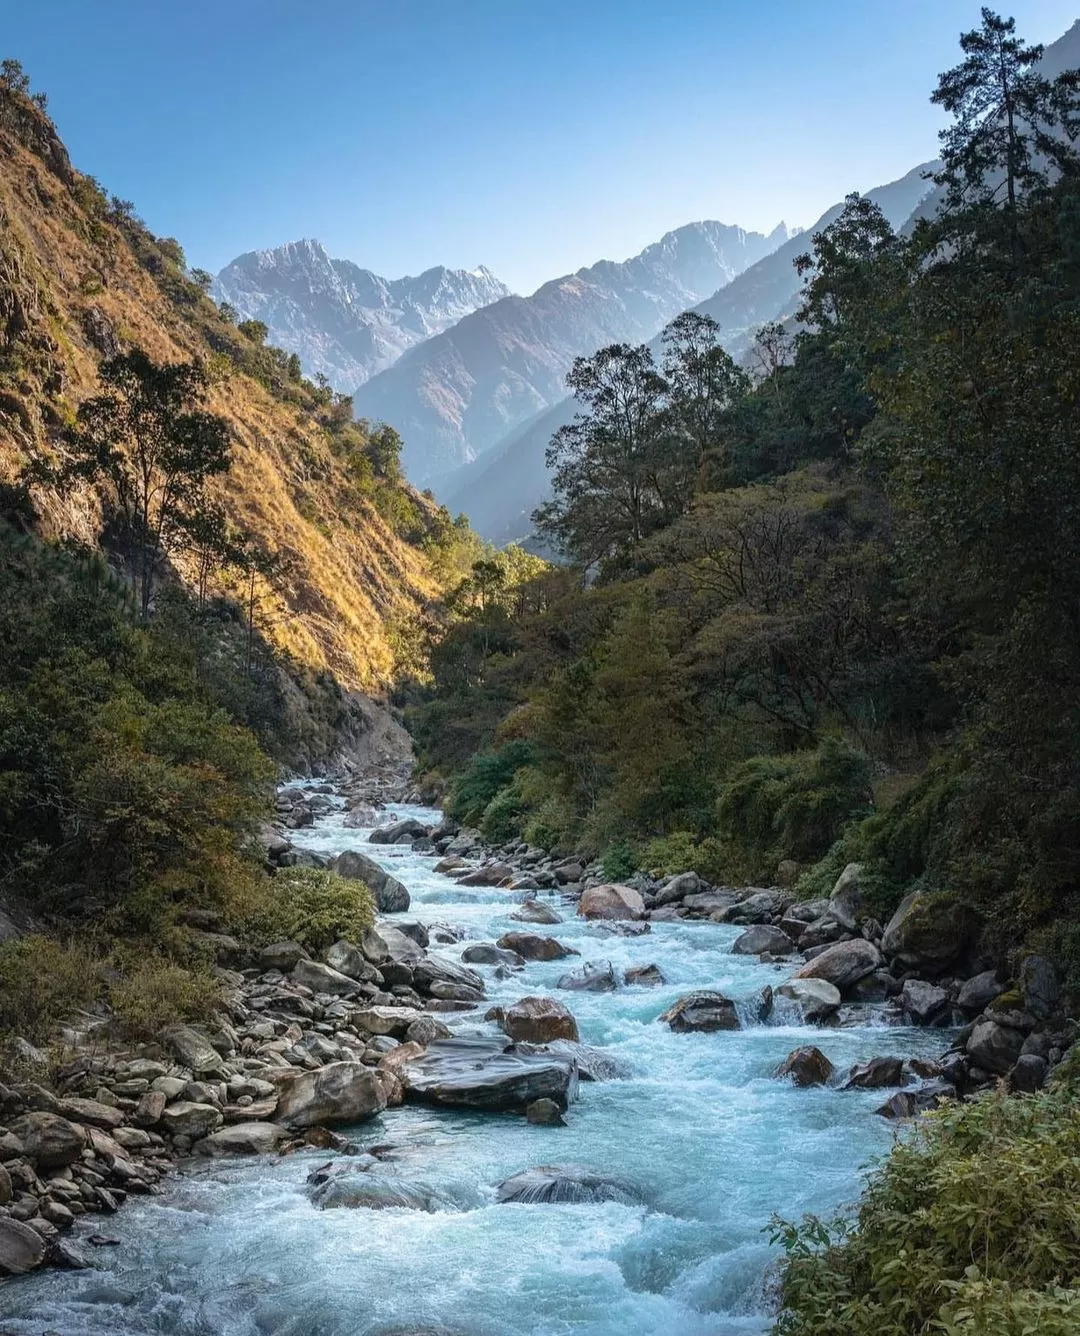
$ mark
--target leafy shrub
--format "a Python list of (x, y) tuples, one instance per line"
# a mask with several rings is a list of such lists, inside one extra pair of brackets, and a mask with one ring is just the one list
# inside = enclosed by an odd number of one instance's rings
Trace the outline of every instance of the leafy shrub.
[(723, 878), (724, 858), (724, 848), (717, 839), (710, 837), (700, 840), (691, 832), (675, 831), (671, 835), (654, 839), (646, 845), (640, 856), (640, 866), (660, 875), (669, 876), (689, 871), (695, 871), (708, 880), (719, 881)]
[(221, 987), (206, 967), (186, 968), (155, 953), (137, 955), (129, 950), (121, 955), (117, 968), (119, 976), (109, 987), (109, 999), (118, 1028), (127, 1037), (133, 1039), (150, 1039), (158, 1037), (165, 1026), (179, 1022), (200, 1022), (208, 1020), (220, 999)]
[(527, 743), (513, 740), (497, 750), (481, 753), (473, 757), (464, 771), (454, 784), (446, 806), (447, 815), (465, 825), (476, 825), (483, 817), (485, 810), (500, 791), (509, 785), (517, 771), (528, 764), (532, 755), (532, 747)]
[(525, 805), (520, 792), (514, 785), (510, 785), (498, 792), (485, 809), (479, 828), (485, 839), (493, 843), (505, 843), (520, 836), (522, 829), (522, 821)]
[(41, 935), (32, 935), (0, 943), (0, 1034), (19, 1035), (33, 1042), (46, 1040), (56, 1026), (76, 1011), (92, 1006), (102, 995), (103, 977), (99, 958), (91, 947), (74, 942), (62, 941)]
[(375, 904), (369, 888), (360, 881), (340, 877), (333, 873), (319, 869), (296, 867), (281, 870), (250, 897), (246, 906), (237, 906), (237, 918), (240, 927), (256, 946), (283, 940), (293, 940), (315, 951), (324, 950), (341, 937), (355, 943), (374, 922)]
[(787, 1252), (781, 1280), (783, 1310), (774, 1330), (777, 1336), (963, 1336), (1062, 1336), (1080, 1329), (1080, 1205), (1075, 1189), (1080, 1150), (1080, 1111), (1073, 1091), (1057, 1090), (1032, 1097), (1008, 1097), (999, 1092), (931, 1116), (896, 1146), (868, 1183), (853, 1220), (825, 1223), (810, 1216), (798, 1226), (776, 1221), (775, 1235)]
[(872, 801), (869, 760), (837, 739), (827, 739), (816, 750), (781, 756), (756, 756), (733, 767), (719, 793), (717, 808), (722, 837), (733, 871), (751, 876), (770, 875), (782, 859), (789, 858), (802, 862), (819, 859), (835, 842), (846, 824), (865, 812)]
[(605, 851), (601, 859), (604, 876), (609, 882), (620, 882), (633, 874), (639, 866), (638, 856), (627, 842), (619, 842), (610, 845)]

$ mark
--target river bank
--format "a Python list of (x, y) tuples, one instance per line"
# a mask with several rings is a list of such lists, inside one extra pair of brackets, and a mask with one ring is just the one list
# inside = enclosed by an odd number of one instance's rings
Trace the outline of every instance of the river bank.
[[(938, 1099), (948, 1074), (935, 1063), (953, 1035), (914, 1025), (896, 1001), (842, 1001), (825, 1024), (808, 1025), (796, 1003), (777, 996), (768, 1015), (762, 999), (803, 965), (733, 952), (746, 926), (702, 917), (692, 891), (634, 917), (590, 919), (575, 912), (589, 876), (564, 881), (531, 851), (450, 850), (461, 833), (376, 835), (352, 824), (343, 797), (310, 784), (298, 801), (315, 802), (311, 823), (291, 824), (278, 860), (330, 860), (349, 848), (373, 860), (410, 897), (351, 958), (341, 947), (331, 958), (361, 978), (299, 957), (233, 969), (230, 1032), (203, 1037), (212, 1053), (180, 1062), (182, 1035), (167, 1038), (162, 1075), (133, 1076), (113, 1054), (78, 1076), (84, 1089), (112, 1089), (126, 1124), (139, 1079), (166, 1095), (170, 1121), (138, 1129), (158, 1161), (184, 1163), (158, 1200), (146, 1194), (108, 1222), (118, 1247), (88, 1249), (84, 1220), (68, 1235), (102, 1270), (16, 1281), (0, 1291), (0, 1316), (14, 1333), (40, 1332), (42, 1318), (64, 1332), (333, 1333), (439, 1330), (462, 1333), (762, 1332), (768, 1324), (766, 1224), (772, 1212), (825, 1211), (857, 1194), (860, 1164), (888, 1146), (892, 1124), (875, 1112), (887, 1098)], [(497, 1022), (525, 996), (552, 997), (567, 1009), (585, 1051), (517, 1052), (510, 1076), (500, 1068), (511, 1041)], [(701, 990), (731, 998), (739, 1028), (686, 1031), (659, 1018)], [(507, 1202), (502, 1185), (524, 1171), (555, 1164), (577, 1201)], [(578, 953), (560, 959), (480, 962), (476, 951), (523, 932)], [(806, 1088), (774, 1075), (790, 1052), (817, 1046), (835, 1070), (825, 1084)], [(520, 1113), (536, 1097), (554, 1100), (568, 1126), (530, 1124)], [(438, 828), (439, 812), (400, 804), (380, 816)], [(456, 1044), (451, 1081), (425, 1078), (425, 1061)], [(291, 1155), (236, 1156), (243, 1138), (251, 1149), (291, 1149)], [(126, 1158), (100, 1142), (111, 1159), (110, 1172), (125, 1173)], [(54, 1198), (65, 1176), (37, 1173)], [(436, 868), (459, 856), (458, 882)], [(855, 1066), (872, 1088), (845, 1087)], [(86, 1178), (81, 1150), (70, 1176)], [(589, 1066), (608, 1080), (579, 1080)]]

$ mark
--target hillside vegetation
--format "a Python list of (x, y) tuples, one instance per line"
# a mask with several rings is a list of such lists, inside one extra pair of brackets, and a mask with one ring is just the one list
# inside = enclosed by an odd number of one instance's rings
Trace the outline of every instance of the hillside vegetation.
[[(233, 522), (249, 533), (260, 550), (287, 559), (287, 572), (272, 590), (260, 581), (264, 629), (274, 644), (314, 671), (329, 670), (345, 688), (377, 688), (393, 675), (395, 630), (438, 592), (422, 545), (447, 520), (430, 501), (401, 486), (376, 488), (364, 463), (364, 427), (354, 423), (349, 400), (302, 379), (298, 359), (264, 346), (265, 330), (252, 321), (240, 324), (206, 295), (210, 276), (189, 271), (176, 240), (152, 236), (129, 203), (109, 196), (97, 182), (74, 169), (42, 102), (31, 99), (22, 73), (14, 65), (0, 83), (0, 478), (12, 486), (29, 457), (58, 450), (80, 402), (96, 391), (99, 364), (125, 347), (137, 346), (158, 364), (201, 361), (211, 375), (207, 408), (225, 419), (234, 465), (217, 486)], [(32, 497), (45, 535), (95, 543), (102, 528), (102, 496), (86, 489), (36, 489)], [(194, 581), (196, 573), (181, 555), (178, 567)]]
[[(667, 328), (658, 357), (646, 346), (614, 345), (576, 363), (569, 379), (580, 413), (550, 443), (554, 498), (535, 515), (541, 532), (570, 562), (463, 607), (433, 649), (434, 689), (413, 695), (412, 716), (424, 764), (470, 797), (469, 815), (540, 844), (596, 853), (618, 848), (621, 866), (699, 871), (725, 882), (774, 881), (780, 862), (795, 862), (807, 892), (827, 891), (846, 862), (861, 861), (882, 923), (911, 888), (943, 893), (970, 909), (981, 925), (982, 948), (1001, 961), (1025, 944), (1050, 951), (1080, 982), (1080, 747), (1078, 421), (1080, 200), (1075, 72), (1045, 81), (1029, 48), (1011, 45), (1004, 76), (982, 57), (943, 77), (934, 98), (957, 118), (943, 141), (940, 212), (899, 236), (873, 201), (855, 195), (800, 259), (803, 333), (767, 326), (757, 336), (754, 379), (732, 363), (709, 316), (690, 312)], [(986, 118), (1004, 96), (1014, 108), (1009, 130)]]

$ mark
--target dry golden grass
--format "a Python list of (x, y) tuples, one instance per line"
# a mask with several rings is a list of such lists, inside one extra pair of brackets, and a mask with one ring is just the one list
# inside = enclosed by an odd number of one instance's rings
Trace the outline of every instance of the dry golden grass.
[[(259, 604), (267, 634), (281, 647), (314, 669), (329, 668), (346, 687), (375, 688), (389, 680), (394, 665), (386, 631), (388, 620), (416, 610), (438, 592), (424, 555), (397, 537), (370, 505), (345, 522), (335, 501), (346, 484), (320, 424), (302, 410), (278, 400), (257, 380), (232, 370), (213, 386), (210, 407), (230, 421), (235, 440), (233, 469), (223, 485), (231, 516), (270, 551), (287, 553), (295, 559), (284, 590), (260, 589)], [(12, 480), (32, 449), (53, 444), (83, 399), (95, 392), (99, 354), (86, 335), (87, 312), (96, 307), (124, 342), (141, 346), (157, 361), (205, 358), (212, 354), (197, 323), (171, 301), (134, 256), (119, 229), (105, 222), (93, 225), (63, 181), (4, 131), (0, 131), (0, 355), (13, 345), (9, 309), (28, 326), (39, 354), (0, 378), (0, 478)], [(65, 496), (34, 494), (49, 533), (94, 541), (100, 526), (98, 498), (84, 491)], [(318, 521), (304, 519), (298, 502)]]

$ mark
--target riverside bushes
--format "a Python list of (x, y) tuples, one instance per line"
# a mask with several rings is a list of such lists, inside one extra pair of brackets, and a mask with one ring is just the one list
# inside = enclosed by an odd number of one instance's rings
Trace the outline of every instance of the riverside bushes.
[(246, 905), (238, 905), (234, 910), (237, 922), (253, 945), (266, 945), (276, 941), (293, 940), (316, 951), (324, 950), (341, 937), (356, 943), (374, 922), (375, 904), (370, 891), (362, 882), (319, 869), (296, 867), (277, 871), (269, 886), (258, 886)]
[(1075, 1190), (1080, 1167), (1080, 1111), (1073, 1090), (1058, 1089), (1037, 1096), (1011, 1097), (999, 1092), (930, 1116), (901, 1140), (872, 1176), (851, 1220), (824, 1222), (810, 1217), (798, 1225), (777, 1222), (775, 1234), (787, 1253), (781, 1276), (782, 1313), (773, 1331), (784, 1336), (994, 1336), (1068, 1336), (1080, 1327), (1080, 1201)]

